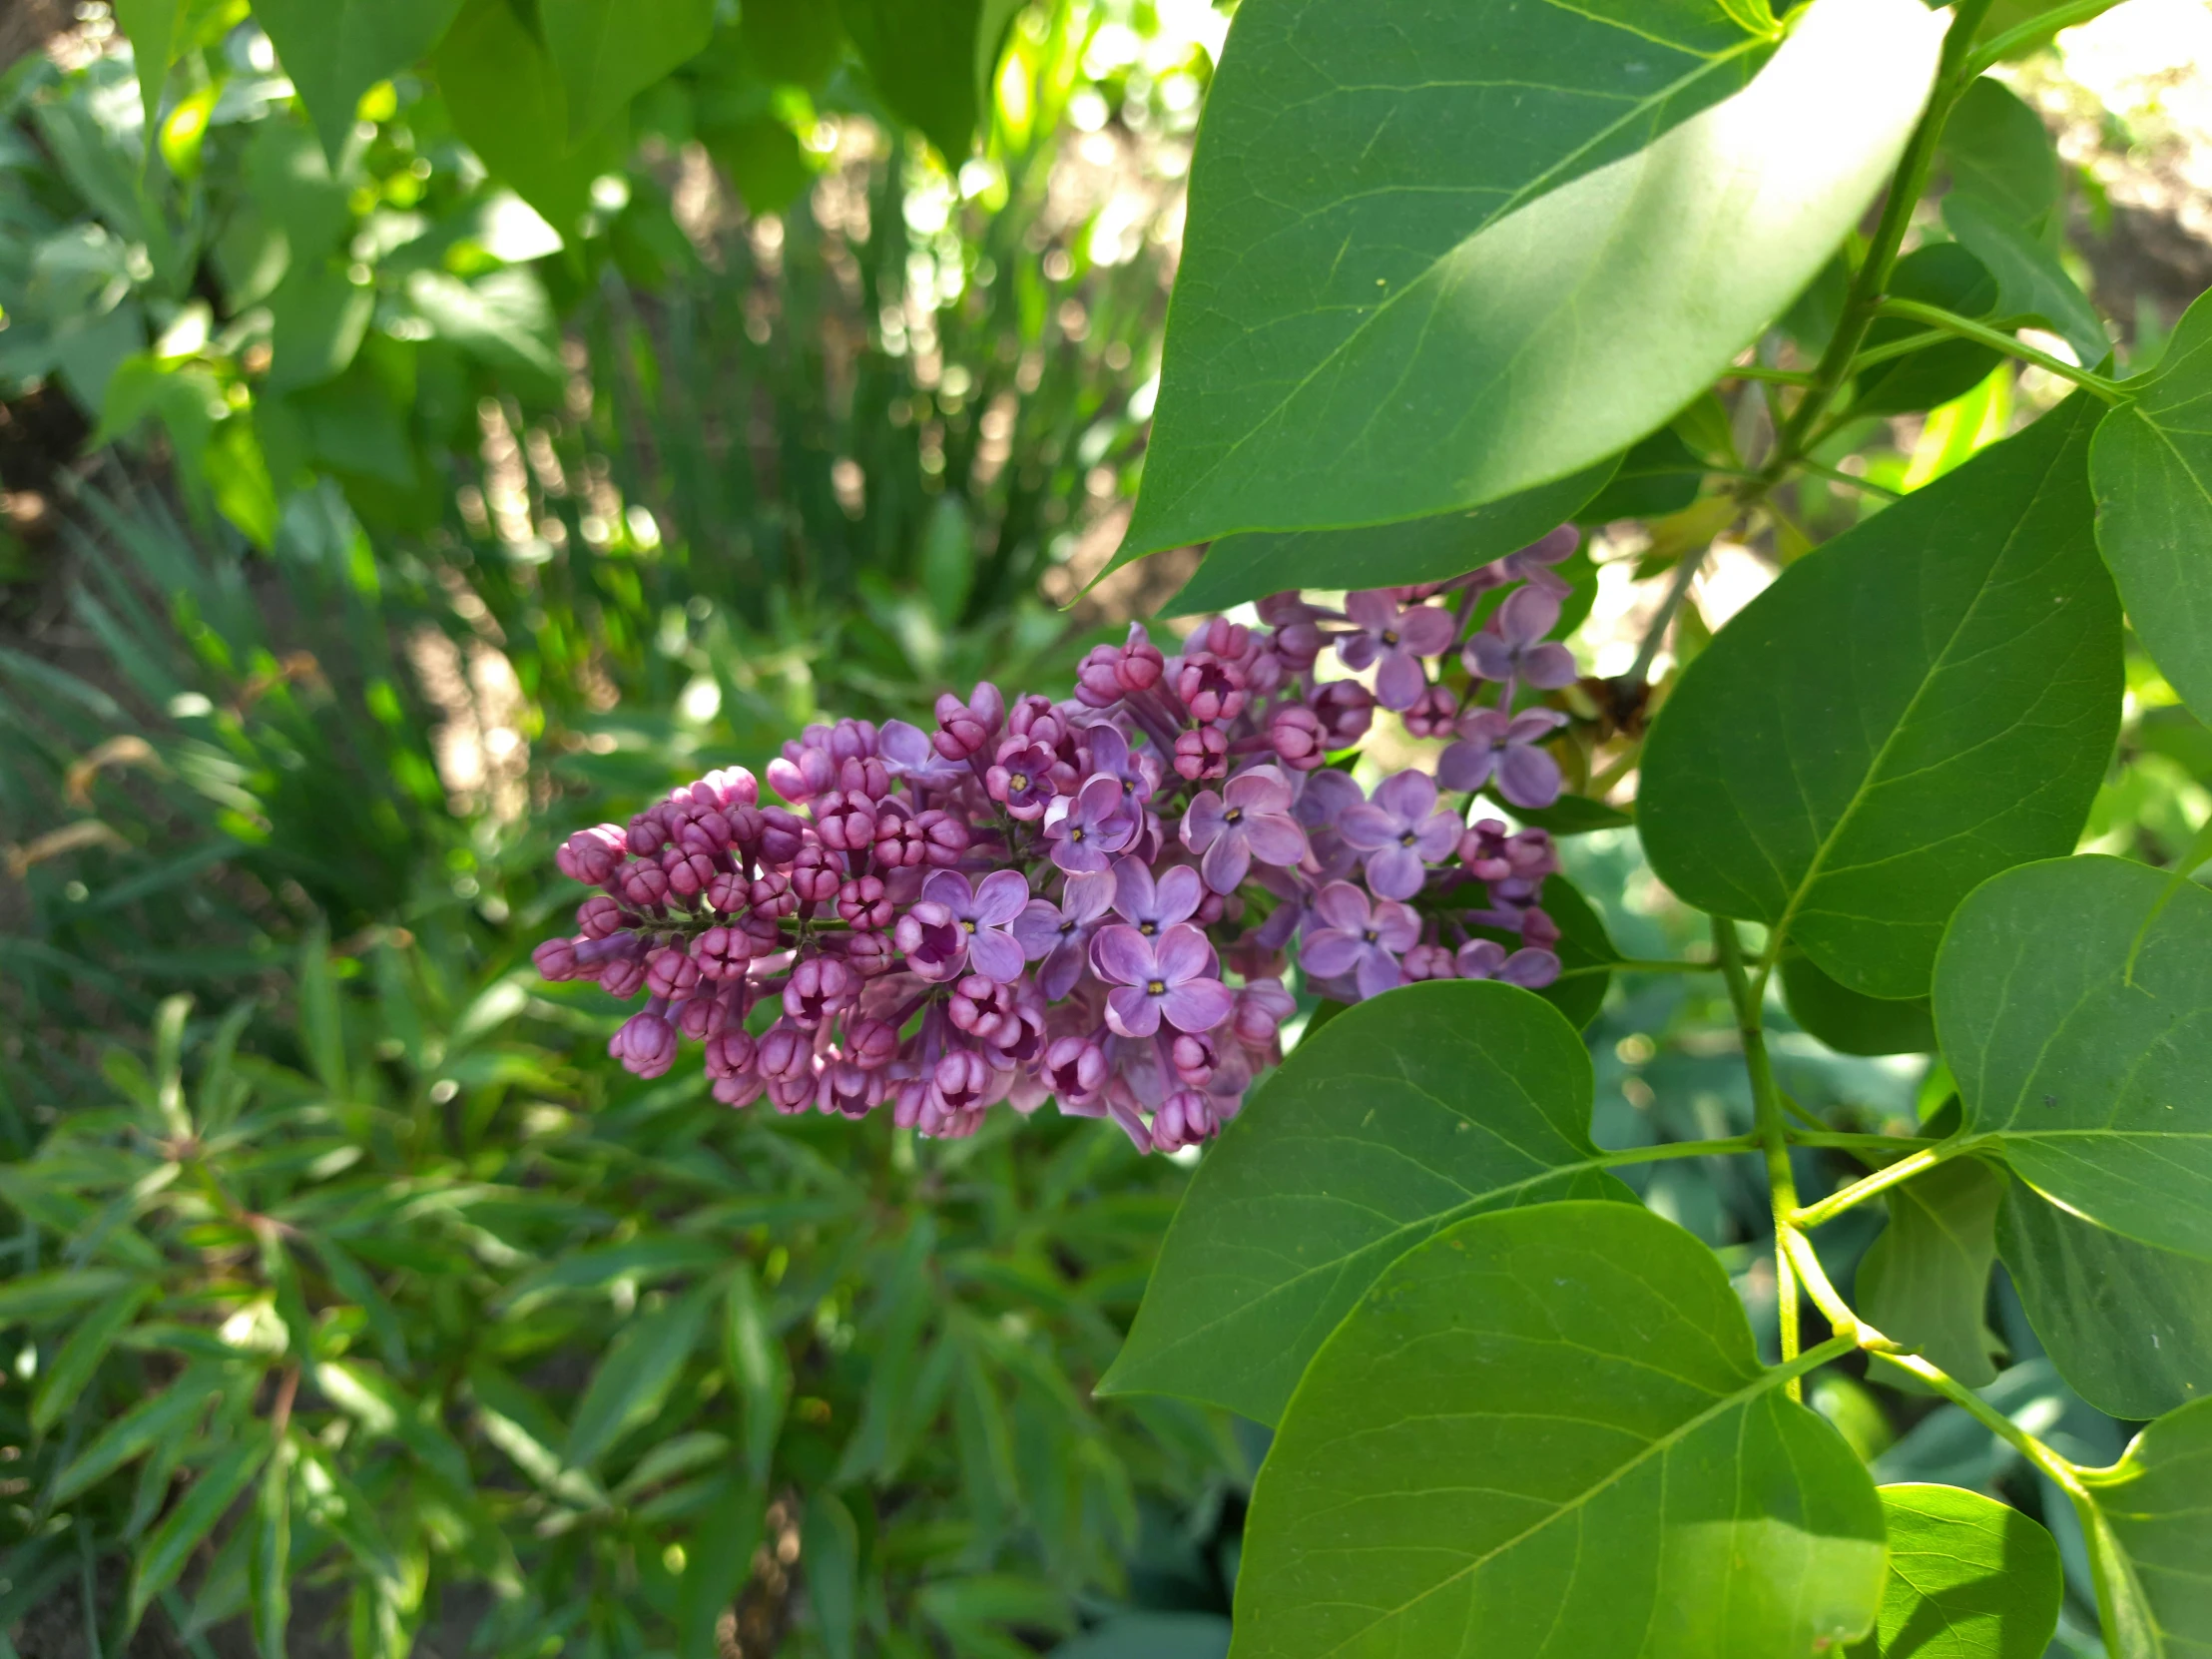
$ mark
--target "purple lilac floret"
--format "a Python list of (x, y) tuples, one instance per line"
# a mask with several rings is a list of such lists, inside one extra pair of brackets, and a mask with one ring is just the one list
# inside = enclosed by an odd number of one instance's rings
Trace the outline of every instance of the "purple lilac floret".
[[(577, 831), (556, 854), (562, 872), (597, 889), (577, 910), (577, 932), (537, 947), (545, 978), (594, 981), (618, 998), (647, 997), (611, 1040), (609, 1052), (639, 1076), (663, 1076), (696, 1041), (717, 1100), (859, 1118), (886, 1107), (895, 1123), (935, 1138), (972, 1135), (995, 1105), (1114, 1120), (1141, 1150), (1175, 1150), (1213, 1137), (1280, 1053), (1294, 967), (1307, 990), (1351, 1002), (1423, 978), (1492, 978), (1536, 989), (1558, 977), (1558, 930), (1539, 902), (1558, 857), (1548, 834), (1468, 813), (1467, 793), (1484, 790), (1523, 811), (1549, 805), (1562, 783), (1547, 744), (1566, 717), (1530, 700), (1573, 680), (1573, 658), (1552, 639), (1566, 585), (1553, 568), (1577, 545), (1568, 529), (1448, 584), (1352, 593), (1339, 612), (1286, 593), (1260, 603), (1261, 627), (1212, 618), (1169, 654), (1140, 626), (1082, 659), (1072, 700), (1006, 696), (989, 683), (937, 700), (933, 727), (847, 720), (810, 727), (767, 766), (772, 802), (745, 768), (713, 772), (629, 821)], [(1433, 773), (1397, 771), (1368, 796), (1345, 766), (1382, 706), (1416, 737), (1451, 737)], [(1477, 600), (1510, 589), (1475, 628)]]

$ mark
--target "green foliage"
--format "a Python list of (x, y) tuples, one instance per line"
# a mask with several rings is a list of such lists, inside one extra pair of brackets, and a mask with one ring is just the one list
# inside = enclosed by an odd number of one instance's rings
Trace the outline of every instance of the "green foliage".
[(1996, 1256), (1995, 1219), (2008, 1185), (2004, 1172), (1970, 1157), (1939, 1166), (1895, 1189), (1888, 1196), (1889, 1224), (1861, 1261), (1857, 1274), (1857, 1305), (1867, 1318), (1888, 1336), (1919, 1353), (1968, 1387), (1984, 1387), (1998, 1376), (1991, 1352), (2000, 1346), (1983, 1324), (1990, 1270)]
[(1476, 1630), (1497, 1651), (1633, 1652), (1671, 1656), (1814, 1652), (1865, 1632), (1875, 1620), (1884, 1564), (1883, 1514), (1867, 1471), (1832, 1427), (1784, 1395), (1784, 1373), (1759, 1365), (1739, 1301), (1710, 1252), (1688, 1235), (1631, 1205), (1559, 1203), (1462, 1220), (1397, 1261), (1321, 1349), (1294, 1395), (1260, 1480), (1238, 1598), (1237, 1654), (1453, 1652)]
[(1948, 1486), (1910, 1483), (1880, 1489), (1891, 1558), (1877, 1632), (1851, 1654), (1871, 1659), (2042, 1659), (2055, 1627), (2063, 1588), (2058, 1550), (2048, 1531), (2018, 1511), (1986, 1497)]
[(2113, 1613), (2107, 1624), (2108, 1645), (2115, 1659), (2140, 1659), (2202, 1647), (2208, 1611), (2200, 1564), (2212, 1536), (2202, 1501), (2205, 1475), (2212, 1469), (2212, 1402), (2197, 1402), (2149, 1425), (2112, 1469), (2083, 1471), (2083, 1522), (2099, 1584)]
[(1412, 989), (1345, 1011), (1301, 1045), (1297, 1059), (1263, 1087), (1206, 1162), (1163, 1247), (1163, 1272), (1106, 1383), (1111, 1390), (1159, 1390), (1217, 1402), (1272, 1423), (1328, 1334), (1395, 1259), (1459, 1220), (1492, 1208), (1629, 1195), (1603, 1168), (1584, 1131), (1592, 1088), (1589, 1059), (1572, 1026), (1528, 992), (1502, 984), (1446, 982)]
[[(2119, 621), (2094, 552), (2083, 470), (2095, 405), (2083, 397), (1796, 564), (1693, 664), (1656, 724), (1646, 754), (1639, 822), (1655, 870), (1690, 903), (1778, 927), (1832, 977), (1867, 996), (1925, 996), (1938, 938), (1952, 906), (1980, 881), (2011, 863), (2070, 850), (2109, 753), (2118, 716)], [(1818, 660), (1821, 673), (1788, 672)]]

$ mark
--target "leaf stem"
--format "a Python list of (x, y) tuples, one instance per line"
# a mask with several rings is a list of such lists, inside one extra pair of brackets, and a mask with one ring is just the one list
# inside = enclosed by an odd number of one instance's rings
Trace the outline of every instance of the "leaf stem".
[[(1950, 337), (1946, 329), (1932, 328), (1862, 350), (1851, 365), (1851, 376), (1855, 377), (1866, 368), (1921, 350)], [(1817, 439), (1810, 447), (1818, 447)]]
[(1817, 1227), (1850, 1209), (1956, 1156), (1974, 1149), (1987, 1140), (1986, 1136), (1960, 1134), (1932, 1145), (1928, 1145), (1850, 1185), (1815, 1204), (1796, 1211), (1792, 1219), (1797, 1226), (1808, 1229)]
[[(1781, 1356), (1786, 1366), (1799, 1352), (1799, 1313), (1796, 1280), (1788, 1242), (1791, 1220), (1799, 1207), (1788, 1142), (1785, 1110), (1765, 1044), (1761, 1006), (1747, 975), (1741, 942), (1733, 920), (1715, 915), (1711, 922), (1718, 956), (1736, 1018), (1754, 1101), (1758, 1141), (1764, 1153), (1777, 1238), (1776, 1269)], [(1789, 1384), (1791, 1398), (1802, 1399), (1802, 1389), (1794, 1375)]]
[(1813, 473), (1830, 481), (1892, 501), (1903, 499), (1902, 492), (1805, 456), (1799, 456), (1794, 464), (1800, 469)]
[(1916, 320), (2016, 357), (2083, 387), (2110, 405), (2126, 400), (2127, 394), (2115, 382), (2028, 345), (2008, 333), (1935, 306), (1909, 299), (1885, 298), (1876, 306), (1876, 314)]
[(1670, 973), (1701, 973), (1718, 971), (1718, 963), (1695, 960), (1616, 958), (1562, 970), (1558, 977), (1563, 978), (1613, 972)]
[(1930, 1362), (1915, 1353), (1886, 1353), (1886, 1357), (1931, 1386), (2014, 1448), (2036, 1468), (2051, 1478), (2077, 1505), (2094, 1502), (2078, 1475), (2077, 1466)]
[(1661, 1143), (1641, 1147), (1604, 1151), (1599, 1162), (1607, 1166), (1703, 1156), (1730, 1156), (1761, 1151), (1761, 1143), (1756, 1135), (1749, 1134), (1726, 1139)]
[(1635, 660), (1625, 679), (1629, 685), (1640, 685), (1645, 681), (1671, 624), (1710, 549), (1710, 542), (1682, 555), (1675, 575), (1644, 637)]
[(1788, 1133), (1792, 1145), (1861, 1151), (1912, 1153), (1940, 1146), (1941, 1142), (1934, 1138), (1834, 1131), (1825, 1129), (1815, 1131), (1791, 1129)]
[(1804, 387), (1813, 384), (1813, 375), (1808, 371), (1796, 371), (1770, 367), (1762, 364), (1742, 364), (1732, 366), (1721, 375), (1722, 379), (1743, 379)]
[(2047, 34), (2092, 19), (2110, 7), (2112, 0), (2073, 0), (2067, 4), (2056, 6), (1994, 36), (1970, 56), (1963, 67), (1969, 77), (1977, 77), (2015, 51)]
[(1893, 179), (1866, 254), (1852, 281), (1835, 331), (1813, 372), (1814, 378), (1783, 430), (1768, 469), (1769, 481), (1778, 480), (1810, 445), (1805, 441), (1847, 378), (1882, 299), (1915, 209), (1927, 183), (1939, 137), (1952, 105), (1976, 72), (1968, 69), (1971, 42), (1994, 0), (1958, 0), (1943, 41), (1935, 84)]

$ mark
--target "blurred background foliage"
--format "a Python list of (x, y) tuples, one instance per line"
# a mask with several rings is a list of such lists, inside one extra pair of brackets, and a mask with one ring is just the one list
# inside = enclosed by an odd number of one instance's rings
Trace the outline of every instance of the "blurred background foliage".
[[(1105, 1127), (1043, 1116), (939, 1148), (878, 1127), (728, 1114), (692, 1078), (639, 1083), (603, 1056), (616, 1009), (593, 988), (539, 984), (526, 954), (571, 899), (549, 867), (552, 843), (714, 765), (761, 762), (818, 714), (915, 715), (944, 684), (1064, 689), (1090, 636), (1160, 605), (1191, 561), (1149, 560), (1065, 610), (1116, 543), (1142, 450), (1193, 134), (1227, 17), (1202, 0), (639, 0), (629, 39), (587, 51), (596, 0), (135, 0), (63, 13), (25, 0), (0, 22), (0, 1655), (1026, 1655), (1220, 1659), (1258, 1432), (1169, 1402), (1093, 1402), (1184, 1177)], [(2212, 100), (2201, 76), (2151, 76), (2203, 8), (2135, 0), (2008, 69), (2002, 153), (2052, 193), (2043, 252), (2109, 318), (2123, 370), (2152, 361), (2179, 304), (2211, 282)], [(1694, 408), (1647, 445), (1593, 514), (1566, 764), (1587, 794), (1629, 796), (1645, 701), (1617, 689), (1766, 411), (1754, 389)], [(1822, 451), (1834, 468), (1713, 552), (1656, 655), (1653, 692), (1781, 566), (2047, 405), (2047, 377), (1920, 357)], [(1620, 974), (1590, 1027), (1604, 1143), (1727, 1135), (1750, 1123), (1724, 1009), (1693, 978)], [(2096, 1652), (2071, 1512), (1959, 1411), (1839, 1374), (1816, 1401), (1884, 1474), (1997, 1488), (2057, 1530), (2076, 1586), (2062, 1649)], [(2091, 844), (2164, 864), (2190, 858), (2212, 807), (2212, 741), (2141, 661)], [(1917, 1054), (1848, 1054), (1788, 1025), (1778, 1056), (1798, 1103), (1843, 1128), (1914, 1120), (1943, 1103)], [(1754, 1316), (1774, 1317), (1763, 1202), (1735, 1168), (1666, 1162), (1644, 1173), (1652, 1206), (1727, 1251)], [(1695, 941), (1622, 828), (1574, 838), (1569, 871), (1628, 957), (1680, 955)], [(2052, 1377), (2000, 1273), (1988, 1317), (2003, 1363), (1990, 1396), (2100, 1458), (2125, 1434)], [(1822, 329), (1818, 287), (1760, 348), (1779, 362)], [(1879, 1229), (1858, 1215), (1821, 1242), (1845, 1275)], [(1851, 1028), (1802, 1009), (1844, 1048), (1911, 1044)], [(1851, 1173), (1840, 1155), (1805, 1154), (1813, 1192)], [(1955, 250), (1932, 201), (1919, 238)]]

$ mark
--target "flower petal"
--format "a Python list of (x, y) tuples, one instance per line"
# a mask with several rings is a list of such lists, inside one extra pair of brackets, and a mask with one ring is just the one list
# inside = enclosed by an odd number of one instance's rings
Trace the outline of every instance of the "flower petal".
[(1376, 789), (1374, 800), (1393, 817), (1398, 829), (1412, 827), (1434, 810), (1437, 798), (1435, 783), (1427, 774), (1416, 770), (1409, 769), (1393, 774)]
[(1214, 892), (1225, 895), (1233, 892), (1241, 884), (1250, 868), (1252, 854), (1248, 838), (1241, 828), (1223, 833), (1208, 846), (1202, 856), (1200, 870), (1206, 885)]
[(1287, 811), (1292, 805), (1294, 794), (1284, 774), (1276, 766), (1264, 764), (1249, 769), (1227, 783), (1223, 791), (1224, 800), (1229, 804), (1244, 809), (1247, 817), (1260, 813), (1279, 813)]
[(1370, 853), (1365, 865), (1369, 887), (1379, 896), (1392, 900), (1409, 898), (1419, 891), (1425, 879), (1426, 871), (1420, 856), (1410, 848), (1393, 843)]
[(1405, 904), (1387, 900), (1375, 906), (1374, 925), (1379, 935), (1381, 945), (1394, 954), (1408, 950), (1419, 938), (1421, 923), (1419, 915)]
[(1456, 845), (1463, 828), (1458, 816), (1446, 810), (1438, 810), (1420, 822), (1416, 828), (1414, 849), (1424, 861), (1433, 862), (1442, 860)]
[(973, 889), (967, 876), (955, 870), (934, 870), (925, 880), (921, 890), (923, 899), (944, 905), (954, 916), (965, 917), (971, 914), (974, 900)]
[(1372, 909), (1368, 896), (1357, 886), (1347, 881), (1336, 881), (1323, 886), (1315, 898), (1313, 906), (1315, 913), (1329, 926), (1357, 934), (1370, 924)]
[(1366, 801), (1365, 792), (1348, 773), (1325, 767), (1307, 776), (1293, 811), (1301, 825), (1314, 829), (1336, 823), (1344, 812)]
[(1549, 950), (1534, 948), (1522, 948), (1507, 956), (1495, 975), (1499, 980), (1531, 989), (1539, 989), (1552, 983), (1560, 976), (1561, 964), (1558, 957)]
[(1555, 690), (1574, 683), (1579, 676), (1580, 670), (1571, 651), (1560, 643), (1547, 641), (1531, 647), (1522, 659), (1522, 678), (1527, 685), (1542, 690)]
[(1019, 870), (1001, 869), (990, 873), (976, 886), (974, 916), (979, 923), (986, 926), (1003, 927), (1022, 911), (1030, 896), (1026, 878)]
[(1091, 960), (1101, 977), (1111, 982), (1132, 985), (1141, 983), (1155, 973), (1155, 956), (1152, 942), (1135, 928), (1115, 922), (1102, 927), (1094, 937), (1090, 949)]
[(1010, 930), (1029, 960), (1039, 960), (1059, 944), (1064, 918), (1060, 907), (1047, 900), (1039, 898), (1030, 900), (1021, 913), (1011, 922)]
[(1308, 977), (1331, 978), (1350, 970), (1368, 948), (1356, 933), (1325, 928), (1311, 934), (1301, 942), (1299, 950), (1300, 967)]
[(1507, 954), (1503, 946), (1492, 940), (1476, 938), (1459, 947), (1455, 955), (1455, 966), (1460, 977), (1471, 979), (1486, 979), (1495, 977)]
[(1339, 821), (1339, 831), (1348, 843), (1363, 850), (1374, 850), (1391, 844), (1401, 830), (1396, 816), (1379, 802), (1362, 804), (1346, 810)]
[(1132, 855), (1115, 859), (1112, 869), (1114, 885), (1113, 908), (1126, 919), (1133, 922), (1148, 918), (1155, 906), (1155, 886), (1153, 872), (1145, 861)]
[(1160, 974), (1171, 986), (1211, 975), (1215, 969), (1215, 951), (1202, 930), (1186, 922), (1165, 929), (1156, 942), (1155, 957)]
[[(1296, 865), (1306, 855), (1308, 847), (1305, 833), (1286, 813), (1255, 814), (1247, 820), (1245, 826), (1247, 843), (1253, 856), (1263, 863), (1279, 866)], [(1456, 831), (1447, 845), (1455, 844)]]
[(1024, 963), (1022, 947), (1008, 932), (998, 928), (980, 927), (971, 938), (968, 952), (970, 969), (1002, 984), (1011, 983), (1022, 975)]
[(1449, 644), (1455, 629), (1455, 622), (1450, 613), (1434, 605), (1416, 605), (1404, 611), (1400, 616), (1397, 629), (1402, 649), (1416, 656), (1433, 656), (1442, 652)]
[(1375, 997), (1404, 982), (1402, 971), (1396, 961), (1385, 952), (1374, 947), (1363, 953), (1356, 970), (1355, 981), (1362, 997)]
[(1411, 708), (1427, 687), (1425, 672), (1417, 658), (1402, 650), (1391, 650), (1382, 655), (1376, 679), (1375, 692), (1377, 700), (1382, 707), (1395, 711)]
[(1187, 920), (1205, 899), (1205, 885), (1198, 871), (1189, 865), (1177, 865), (1159, 876), (1152, 912), (1153, 918), (1162, 927)]
[(1219, 979), (1193, 979), (1173, 986), (1162, 1001), (1162, 1012), (1170, 1024), (1185, 1032), (1198, 1033), (1213, 1029), (1228, 1019), (1234, 1008), (1234, 995)]
[(1524, 586), (1511, 594), (1503, 601), (1496, 615), (1498, 631), (1505, 641), (1514, 646), (1525, 647), (1543, 639), (1557, 623), (1561, 608), (1559, 598), (1539, 588)]
[(1211, 846), (1227, 825), (1225, 805), (1221, 796), (1212, 790), (1205, 790), (1195, 796), (1181, 823), (1180, 835), (1184, 845), (1194, 851), (1202, 851)]
[(1352, 592), (1347, 595), (1344, 605), (1346, 616), (1358, 627), (1369, 632), (1378, 632), (1390, 627), (1396, 622), (1399, 611), (1398, 601), (1390, 591), (1378, 589)]
[(1043, 960), (1036, 975), (1039, 988), (1048, 1001), (1057, 1001), (1067, 996), (1081, 976), (1085, 965), (1085, 951), (1080, 943), (1070, 941), (1055, 946)]
[(1438, 760), (1436, 774), (1438, 781), (1446, 788), (1454, 791), (1469, 792), (1480, 789), (1492, 775), (1496, 764), (1496, 752), (1490, 745), (1461, 740), (1447, 747)]
[(1103, 915), (1113, 902), (1117, 887), (1116, 877), (1110, 870), (1073, 873), (1066, 879), (1061, 907), (1067, 917), (1080, 923), (1088, 923)]
[(1557, 800), (1561, 787), (1561, 776), (1556, 762), (1545, 752), (1520, 745), (1512, 745), (1503, 752), (1498, 764), (1499, 793), (1510, 806), (1532, 810), (1550, 806)]
[(1117, 1033), (1126, 1037), (1147, 1037), (1159, 1028), (1160, 1016), (1160, 1001), (1136, 986), (1120, 985), (1109, 991), (1107, 1002), (1107, 1023)]
[(1462, 662), (1470, 674), (1485, 680), (1502, 681), (1511, 676), (1515, 668), (1515, 653), (1505, 641), (1495, 634), (1485, 630), (1476, 633), (1468, 640), (1462, 652)]

